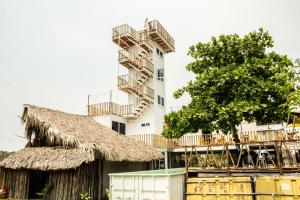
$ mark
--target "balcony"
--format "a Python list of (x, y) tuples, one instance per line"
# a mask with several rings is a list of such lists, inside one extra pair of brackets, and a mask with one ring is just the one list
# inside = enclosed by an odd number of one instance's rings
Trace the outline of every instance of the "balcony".
[(126, 24), (118, 26), (114, 28), (113, 29), (113, 34), (112, 38), (113, 42), (114, 42), (121, 47), (126, 49), (127, 48), (138, 43), (140, 39), (140, 34), (134, 29), (128, 25)]
[(173, 38), (164, 28), (158, 21), (159, 20), (154, 20), (149, 22), (149, 28), (148, 32), (151, 37), (166, 51), (166, 53), (174, 52), (175, 50), (175, 41)]
[(104, 102), (106, 103), (101, 103), (89, 105), (87, 106), (88, 112), (88, 116), (96, 116), (113, 114), (119, 116), (123, 117), (127, 116), (131, 116), (133, 113), (133, 105), (121, 105), (116, 103), (110, 102)]
[(136, 56), (135, 53), (126, 51), (127, 50), (120, 50), (119, 52), (119, 56), (118, 60), (120, 64), (130, 69), (130, 68), (134, 68), (139, 69), (141, 68), (141, 59)]
[(146, 100), (150, 102), (153, 102), (154, 96), (154, 90), (147, 86), (143, 85), (134, 79), (130, 77), (127, 75), (123, 75), (118, 77), (118, 85), (119, 89), (125, 92), (134, 94), (140, 97), (141, 99)]

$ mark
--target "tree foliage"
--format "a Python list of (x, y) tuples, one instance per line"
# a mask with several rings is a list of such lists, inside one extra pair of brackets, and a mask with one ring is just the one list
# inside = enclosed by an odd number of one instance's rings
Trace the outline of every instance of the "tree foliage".
[(165, 120), (166, 126), (163, 132), (164, 137), (173, 137), (177, 138), (188, 132), (195, 132), (201, 129), (205, 132), (211, 132), (215, 130), (220, 130), (225, 133), (236, 133), (236, 127), (244, 120), (248, 121), (257, 120), (263, 123), (268, 123), (285, 119), (292, 106), (297, 104), (299, 100), (299, 95), (294, 85), (298, 79), (292, 68), (292, 61), (285, 55), (281, 55), (273, 51), (269, 51), (269, 48), (273, 47), (273, 40), (269, 33), (260, 28), (258, 31), (253, 31), (241, 38), (238, 34), (230, 35), (221, 35), (218, 37), (212, 37), (210, 41), (206, 43), (199, 43), (189, 48), (188, 54), (193, 58), (193, 62), (187, 65), (186, 69), (196, 75), (195, 80), (189, 81), (187, 85), (177, 90), (174, 94), (174, 98), (180, 98), (184, 93), (188, 93), (192, 99), (190, 103), (179, 110), (171, 113), (165, 116)]

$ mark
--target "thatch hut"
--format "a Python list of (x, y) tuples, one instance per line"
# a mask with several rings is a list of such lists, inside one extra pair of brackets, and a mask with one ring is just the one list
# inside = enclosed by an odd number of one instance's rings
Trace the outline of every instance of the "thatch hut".
[(48, 186), (49, 192), (46, 199), (80, 199), (80, 193), (88, 193), (92, 199), (105, 199), (105, 189), (109, 187), (108, 178), (108, 174), (113, 172), (142, 170), (146, 169), (147, 162), (162, 158), (162, 154), (153, 148), (141, 142), (133, 140), (114, 131), (98, 123), (88, 116), (76, 115), (70, 114), (55, 110), (29, 105), (25, 105), (22, 120), (25, 126), (25, 132), (28, 142), (25, 148), (13, 154), (0, 163), (2, 178), (0, 181), (0, 186), (6, 185), (9, 190), (9, 197), (14, 198), (32, 198), (46, 186)]

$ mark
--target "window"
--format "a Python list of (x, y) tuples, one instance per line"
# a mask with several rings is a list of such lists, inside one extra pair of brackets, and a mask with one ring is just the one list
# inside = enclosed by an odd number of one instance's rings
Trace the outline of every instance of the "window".
[(160, 57), (163, 58), (163, 54), (160, 50)]
[(162, 51), (160, 51), (157, 47), (156, 50), (157, 55), (161, 57), (162, 59), (164, 55)]
[(158, 104), (162, 106), (164, 106), (165, 102), (164, 103), (164, 98), (158, 95)]
[(160, 53), (160, 51), (157, 47), (156, 50), (157, 55), (161, 54)]
[(142, 123), (141, 126), (143, 127), (150, 126), (150, 123)]
[(112, 130), (116, 131), (117, 132), (125, 135), (126, 125), (123, 123), (118, 122), (114, 121), (112, 121)]
[(161, 81), (164, 81), (164, 68), (161, 68), (157, 70), (157, 79)]

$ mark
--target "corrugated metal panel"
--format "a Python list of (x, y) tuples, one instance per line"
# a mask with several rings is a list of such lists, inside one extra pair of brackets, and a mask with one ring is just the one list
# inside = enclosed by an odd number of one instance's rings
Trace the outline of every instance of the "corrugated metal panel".
[(211, 177), (207, 178), (189, 178), (187, 181), (187, 188), (186, 199), (189, 200), (252, 200), (253, 198), (252, 182), (251, 177)]
[(255, 180), (256, 185), (255, 187), (256, 195), (256, 199), (259, 200), (272, 200), (276, 199), (285, 200), (290, 200), (299, 199), (300, 197), (300, 177), (290, 176), (270, 176), (266, 177), (256, 177)]

